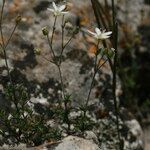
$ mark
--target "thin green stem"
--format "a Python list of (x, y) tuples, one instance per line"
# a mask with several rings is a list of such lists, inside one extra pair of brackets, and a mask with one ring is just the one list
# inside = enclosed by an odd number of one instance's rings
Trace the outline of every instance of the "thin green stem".
[(3, 36), (3, 31), (2, 26), (3, 18), (3, 14), (5, 2), (5, 0), (4, 0), (2, 6), (0, 20), (0, 30), (2, 42), (1, 45), (3, 52), (5, 61), (6, 69), (7, 67), (7, 72), (9, 79), (9, 80), (12, 85), (12, 81), (9, 68), (7, 58), (6, 49)]
[(113, 27), (116, 19), (116, 15), (115, 6), (114, 0), (112, 0), (112, 19), (113, 25)]
[(62, 50), (63, 52), (64, 39), (64, 26), (65, 28), (64, 21), (64, 16), (63, 14), (62, 21)]
[(18, 25), (18, 23), (16, 23), (10, 35), (10, 36), (5, 45), (5, 49), (6, 49), (10, 41), (11, 40), (14, 33)]
[(53, 43), (53, 40), (56, 27), (57, 15), (54, 20), (53, 28), (51, 38), (50, 44), (52, 47)]
[[(89, 91), (86, 101), (85, 106), (85, 108), (87, 108), (90, 98), (91, 93), (93, 86), (95, 77), (98, 70), (97, 65), (97, 61), (98, 57), (96, 53), (96, 55), (94, 65), (94, 73), (92, 79), (92, 80)], [(98, 51), (99, 46), (99, 42), (98, 40), (97, 49)], [(84, 117), (86, 115), (86, 111), (85, 110)]]
[(98, 68), (99, 71), (103, 65), (109, 60), (107, 58)]
[[(111, 69), (112, 72), (113, 70), (113, 64), (111, 58), (107, 56), (108, 61)], [(103, 41), (102, 43), (105, 48), (107, 48), (108, 47), (106, 41)]]
[(3, 33), (2, 27), (3, 15), (3, 14), (5, 2), (5, 0), (3, 0), (2, 9), (1, 10), (0, 23), (0, 31), (2, 40), (2, 44), (3, 48), (5, 44), (4, 42)]
[(47, 37), (48, 43), (52, 53), (54, 59), (55, 58), (56, 58), (53, 48), (53, 40), (56, 26), (57, 16), (55, 16), (53, 27), (52, 32), (51, 39), (50, 39), (48, 34)]
[(3, 52), (5, 61), (6, 69), (7, 67), (7, 72), (9, 79), (9, 80), (12, 85), (12, 79), (10, 73), (9, 65), (8, 64), (6, 51), (4, 47), (3, 48)]
[(64, 16), (63, 14), (62, 21), (62, 40), (61, 51), (59, 60), (59, 64), (61, 64), (63, 51), (64, 51), (64, 26), (65, 28), (64, 21)]
[(122, 150), (123, 150), (122, 143), (119, 130), (119, 109), (117, 103), (116, 88), (116, 81), (117, 83), (116, 78), (117, 74), (118, 58), (118, 46), (117, 48), (118, 42), (118, 24), (116, 22), (116, 13), (115, 9), (114, 0), (112, 0), (112, 14), (113, 30), (113, 46), (115, 50), (114, 62), (113, 69), (113, 94), (114, 106), (116, 118), (116, 122), (117, 132), (119, 143), (119, 149)]
[(114, 60), (113, 75), (113, 91), (114, 105), (116, 117), (116, 122), (117, 130), (118, 138), (119, 142), (120, 150), (122, 150), (120, 134), (119, 129), (119, 109), (117, 103), (116, 88), (116, 81), (117, 83), (116, 79), (117, 71), (117, 65), (118, 67), (117, 63), (118, 57), (117, 51), (117, 47), (115, 45), (115, 53)]
[(43, 55), (41, 53), (41, 57), (45, 60), (54, 64), (54, 62), (50, 60)]
[[(101, 62), (104, 56), (104, 52), (101, 57), (98, 62)], [(99, 68), (99, 67), (98, 66), (98, 68)]]
[[(17, 25), (16, 23), (15, 27), (14, 27), (12, 32), (7, 42), (6, 43), (5, 45), (3, 41), (3, 46), (1, 46), (3, 50), (5, 62), (6, 66), (9, 79), (11, 84), (13, 85), (12, 78), (11, 80), (10, 70), (8, 64), (7, 58), (6, 49), (15, 31), (17, 26)], [(1, 37), (3, 37), (3, 33), (1, 32)], [(0, 30), (2, 31), (2, 29)]]
[(87, 98), (85, 106), (87, 107), (89, 102), (91, 92), (93, 87), (94, 81), (97, 71), (94, 71), (93, 77), (92, 78), (92, 82), (91, 83), (89, 92)]
[(54, 58), (55, 58), (55, 54), (52, 46), (51, 43), (49, 36), (47, 34), (47, 38), (48, 44), (52, 53), (53, 57)]
[[(13, 29), (12, 33), (11, 33), (9, 38), (7, 42), (6, 43), (5, 45), (3, 41), (3, 45), (1, 45), (1, 46), (3, 50), (5, 62), (6, 66), (9, 79), (11, 84), (13, 85), (12, 79), (11, 78), (10, 71), (7, 59), (6, 49), (10, 41), (11, 40), (14, 33), (18, 24), (15, 24), (15, 27)], [(1, 33), (1, 37), (3, 37), (3, 32), (2, 32)], [(2, 28), (1, 30), (2, 31)]]
[(15, 92), (15, 86), (12, 80), (12, 78), (10, 72), (9, 66), (8, 64), (8, 60), (6, 52), (6, 49), (15, 31), (17, 26), (17, 23), (15, 26), (7, 42), (6, 41), (6, 46), (5, 44), (3, 36), (2, 21), (3, 23), (3, 14), (5, 2), (5, 0), (3, 0), (2, 9), (1, 9), (0, 24), (0, 35), (2, 40), (2, 44), (0, 44), (3, 51), (5, 62), (6, 67), (9, 80), (10, 83), (13, 89), (12, 88), (13, 95), (13, 99), (12, 99), (14, 103), (18, 113), (19, 113), (19, 109), (18, 107), (17, 100)]
[(64, 51), (64, 50), (69, 43), (70, 43), (74, 36), (74, 32), (72, 35), (66, 43), (64, 45), (64, 27), (65, 29), (64, 21), (64, 17), (63, 15), (62, 22), (62, 46), (60, 56), (60, 60), (59, 64), (61, 64), (62, 60), (62, 55)]
[[(99, 3), (97, 0), (91, 0), (92, 5), (93, 9), (96, 19), (99, 29), (102, 25), (105, 26), (105, 22), (104, 24), (103, 20), (104, 22), (103, 18), (99, 17), (101, 16), (98, 16), (102, 14), (98, 11), (100, 11), (99, 8), (100, 7), (96, 7), (100, 4)], [(108, 57), (107, 57), (109, 64), (111, 68), (112, 71), (113, 69), (113, 65), (112, 60)], [(107, 47), (107, 45), (105, 41), (102, 42), (102, 43), (105, 48)]]
[(62, 93), (62, 98), (64, 101), (65, 97), (65, 90), (63, 80), (62, 74), (60, 66), (61, 65), (57, 65), (59, 73), (61, 83)]
[[(65, 92), (64, 87), (62, 74), (60, 66), (61, 66), (61, 62), (55, 62), (56, 56), (53, 49), (53, 40), (56, 26), (57, 16), (56, 16), (54, 20), (54, 22), (52, 31), (51, 40), (47, 34), (47, 38), (48, 42), (50, 48), (52, 52), (54, 61), (51, 61), (44, 57), (43, 58), (52, 63), (56, 65), (57, 66), (60, 78), (61, 85), (62, 91), (62, 99), (66, 98), (65, 97)], [(62, 48), (61, 52), (60, 57), (62, 57), (62, 55), (64, 47), (63, 40), (64, 42), (64, 26), (63, 28), (64, 22), (64, 17), (63, 15), (62, 22)], [(59, 61), (61, 61), (60, 59)]]
[(95, 60), (95, 65), (94, 74), (92, 78), (92, 80), (90, 88), (86, 102), (85, 106), (87, 107), (89, 102), (91, 92), (93, 87), (94, 81), (96, 74), (98, 71), (99, 69), (100, 71), (100, 69), (108, 60), (107, 59), (99, 66), (97, 66), (97, 56)]
[(70, 38), (63, 47), (64, 48), (70, 43), (74, 36), (74, 34), (72, 34), (72, 36)]

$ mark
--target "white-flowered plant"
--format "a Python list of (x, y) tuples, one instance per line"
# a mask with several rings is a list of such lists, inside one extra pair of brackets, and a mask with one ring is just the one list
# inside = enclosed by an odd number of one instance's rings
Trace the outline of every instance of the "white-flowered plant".
[(48, 8), (47, 9), (52, 12), (53, 12), (54, 16), (59, 16), (69, 13), (65, 11), (64, 11), (66, 7), (66, 5), (59, 6), (61, 7), (56, 6), (55, 2), (52, 2), (53, 8), (54, 9)]
[(112, 33), (111, 31), (107, 32), (105, 31), (107, 30), (103, 30), (96, 27), (95, 30), (95, 32), (92, 32), (88, 30), (88, 34), (89, 32), (93, 37), (94, 35), (94, 39), (95, 38), (98, 40), (103, 40), (109, 38)]

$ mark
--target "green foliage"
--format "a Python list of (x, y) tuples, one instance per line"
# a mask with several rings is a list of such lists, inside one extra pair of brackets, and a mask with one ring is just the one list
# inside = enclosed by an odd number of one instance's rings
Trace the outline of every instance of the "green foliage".
[[(44, 114), (38, 114), (33, 111), (28, 103), (28, 95), (26, 89), (21, 85), (15, 85), (15, 88), (9, 85), (5, 88), (5, 98), (10, 101), (12, 106), (10, 112), (6, 110), (0, 110), (1, 126), (0, 124), (1, 133), (0, 133), (5, 139), (13, 139), (14, 144), (15, 143), (21, 143), (19, 142), (26, 143), (32, 145), (38, 145), (42, 143), (47, 140), (54, 139), (52, 140), (60, 139), (61, 135), (61, 133), (57, 128), (53, 128), (49, 125), (47, 123), (47, 119), (46, 119)], [(13, 91), (15, 91), (15, 99), (14, 96)]]
[[(64, 108), (65, 108), (62, 113), (63, 121), (65, 123), (68, 125), (68, 130), (71, 130), (70, 129), (70, 123), (69, 116), (71, 109), (70, 105), (71, 103), (71, 95), (65, 95), (64, 100)], [(70, 131), (68, 131), (68, 132), (69, 132)]]
[(92, 118), (86, 115), (83, 114), (85, 113), (81, 113), (81, 115), (80, 116), (76, 118), (75, 123), (75, 128), (78, 132), (78, 130), (81, 132), (83, 132), (87, 130), (92, 130), (95, 125), (95, 123), (90, 119)]

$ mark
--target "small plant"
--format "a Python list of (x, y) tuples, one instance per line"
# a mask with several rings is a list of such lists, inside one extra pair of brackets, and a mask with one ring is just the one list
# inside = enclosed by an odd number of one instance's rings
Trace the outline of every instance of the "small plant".
[[(49, 32), (47, 27), (42, 28), (43, 35), (47, 37), (48, 44), (52, 54), (52, 60), (48, 60), (48, 59), (44, 57), (47, 60), (51, 63), (53, 63), (58, 68), (61, 85), (62, 91), (62, 103), (64, 106), (63, 119), (64, 123), (67, 123), (68, 125), (68, 130), (70, 130), (70, 124), (69, 117), (68, 117), (71, 110), (68, 107), (69, 98), (68, 95), (65, 94), (65, 89), (63, 80), (62, 76), (61, 67), (63, 53), (65, 48), (76, 34), (78, 33), (79, 28), (77, 27), (73, 30), (72, 35), (68, 41), (69, 42), (64, 43), (64, 31), (66, 23), (65, 20), (65, 14), (69, 12), (64, 11), (66, 7), (65, 5), (59, 7), (58, 8), (54, 2), (53, 3), (52, 2), (54, 10), (49, 8), (47, 9), (52, 12), (54, 16), (54, 21), (51, 38), (49, 38)], [(111, 31), (107, 32), (98, 28), (95, 28), (95, 32), (92, 32), (88, 30), (86, 30), (86, 32), (93, 36), (97, 43), (97, 49), (95, 54), (94, 69), (94, 73), (93, 75), (91, 84), (87, 98), (85, 102), (84, 110), (79, 119), (84, 120), (82, 125), (83, 127), (80, 128), (82, 132), (86, 130), (86, 122), (84, 123), (85, 120), (87, 120), (90, 122), (87, 117), (86, 114), (90, 97), (91, 92), (93, 87), (95, 77), (98, 72), (101, 68), (108, 60), (107, 58), (102, 64), (101, 62), (104, 58), (106, 55), (110, 60), (114, 53), (114, 50), (105, 48), (99, 48), (99, 46), (100, 42), (108, 38), (109, 38), (112, 33)], [(60, 55), (56, 56), (56, 55), (53, 49), (53, 38), (55, 33), (57, 18), (57, 17), (62, 16), (62, 21), (61, 28), (62, 26), (61, 35), (62, 36), (61, 43), (61, 50)], [(37, 53), (37, 54), (41, 53), (38, 49), (34, 51), (38, 52)]]
[[(28, 95), (26, 91), (22, 85), (17, 85), (15, 86), (15, 90), (17, 101), (17, 102), (12, 101), (13, 99), (13, 95), (12, 88), (10, 85), (6, 87), (5, 92), (5, 99), (9, 101), (10, 101), (12, 106), (10, 111), (2, 110), (0, 111), (1, 123), (1, 136), (2, 134), (5, 140), (10, 139), (15, 143), (19, 144), (20, 142), (27, 143), (31, 145), (38, 145), (49, 139), (59, 139), (60, 135), (58, 129), (52, 129), (50, 125), (47, 124), (47, 120), (44, 115), (39, 115), (34, 112), (30, 107), (28, 99)], [(50, 133), (52, 134), (47, 134)], [(13, 143), (8, 143), (11, 144)]]
[[(113, 77), (113, 81), (112, 85), (113, 91), (114, 106), (116, 118), (116, 122), (117, 132), (119, 142), (120, 150), (123, 149), (122, 148), (119, 130), (119, 109), (117, 104), (116, 95), (116, 85), (117, 63), (117, 46), (118, 26), (115, 21), (116, 21), (115, 14), (114, 1), (112, 0), (112, 7), (113, 21), (112, 26), (113, 33), (112, 48), (107, 46), (106, 39), (109, 39), (112, 33), (112, 31), (107, 32), (101, 29), (99, 23), (99, 27), (100, 28), (96, 27), (94, 32), (84, 29), (84, 33), (85, 32), (94, 38), (96, 47), (94, 58), (93, 74), (89, 90), (87, 94), (87, 98), (85, 98), (85, 102), (82, 106), (75, 108), (72, 105), (71, 95), (66, 92), (62, 72), (62, 66), (64, 50), (80, 30), (83, 30), (77, 26), (72, 29), (72, 33), (67, 42), (65, 42), (65, 29), (67, 23), (65, 19), (65, 14), (69, 13), (66, 9), (66, 4), (59, 7), (53, 2), (53, 9), (49, 8), (48, 9), (54, 16), (54, 22), (51, 36), (50, 34), (48, 26), (42, 28), (42, 32), (46, 39), (48, 43), (51, 54), (51, 59), (46, 58), (42, 53), (42, 50), (38, 48), (34, 49), (35, 54), (40, 55), (47, 61), (55, 65), (58, 70), (59, 77), (61, 86), (61, 96), (58, 101), (58, 105), (56, 106), (52, 105), (52, 112), (48, 117), (45, 113), (40, 114), (36, 113), (31, 106), (30, 99), (26, 89), (23, 85), (19, 84), (15, 84), (12, 79), (10, 71), (8, 64), (6, 49), (17, 27), (21, 20), (21, 16), (17, 16), (15, 26), (7, 42), (4, 42), (3, 35), (2, 25), (3, 17), (3, 12), (5, 0), (3, 0), (0, 22), (0, 29), (2, 41), (0, 44), (5, 60), (5, 62), (9, 79), (9, 83), (5, 88), (4, 95), (5, 93), (5, 99), (9, 101), (11, 105), (10, 110), (6, 111), (5, 109), (0, 111), (1, 122), (0, 123), (1, 128), (0, 133), (4, 138), (7, 142), (7, 139), (12, 139), (12, 142), (19, 144), (21, 142), (26, 143), (33, 146), (38, 145), (46, 141), (53, 140), (57, 140), (61, 139), (64, 128), (67, 135), (72, 134), (75, 132), (81, 132), (82, 134), (87, 130), (92, 130), (96, 124), (91, 118), (88, 110), (91, 93), (94, 86), (96, 74), (100, 71), (104, 64), (108, 62), (112, 70)], [(58, 55), (54, 50), (54, 37), (57, 26), (57, 21), (58, 17), (61, 17), (61, 49)], [(53, 118), (59, 125), (53, 126), (47, 122)], [(70, 116), (73, 111), (80, 112), (80, 114), (73, 119)], [(62, 129), (61, 123), (62, 124), (68, 125)], [(103, 42), (103, 47), (99, 45)], [(92, 3), (95, 6), (94, 0)], [(108, 29), (107, 25), (105, 29)]]
[[(109, 12), (105, 14), (103, 9), (99, 9), (99, 7), (102, 8), (101, 3), (96, 0), (91, 0), (91, 1), (93, 8), (97, 23), (98, 23), (98, 27), (99, 26), (103, 25), (106, 29), (108, 28), (112, 28), (113, 33), (113, 37), (111, 41), (112, 45), (114, 49), (114, 56), (113, 61), (111, 60), (109, 56), (107, 56), (108, 61), (111, 68), (111, 69), (113, 76), (112, 87), (112, 91), (114, 103), (114, 108), (116, 119), (116, 125), (118, 138), (119, 144), (119, 149), (122, 150), (123, 148), (123, 142), (120, 136), (119, 123), (119, 107), (117, 103), (116, 90), (116, 80), (118, 65), (118, 25), (116, 19), (116, 10), (114, 2), (114, 0), (111, 0), (112, 6), (112, 22), (110, 19), (108, 16), (109, 16)], [(107, 47), (107, 44), (104, 40), (103, 42), (103, 46), (106, 47)], [(108, 7), (108, 5), (107, 0), (105, 2), (106, 7)], [(103, 14), (104, 13), (106, 20), (104, 19)]]
[[(0, 111), (0, 119), (1, 117), (0, 126), (0, 134), (2, 135), (3, 139), (4, 142), (10, 144), (10, 145), (19, 144), (20, 142), (25, 143), (31, 145), (38, 145), (42, 143), (47, 140), (53, 139), (54, 140), (59, 140), (61, 136), (61, 131), (56, 127), (57, 128), (52, 127), (47, 123), (47, 119), (44, 114), (38, 114), (34, 112), (29, 101), (29, 96), (25, 87), (21, 84), (15, 84), (12, 79), (10, 69), (8, 63), (8, 59), (6, 51), (9, 44), (18, 25), (21, 21), (21, 16), (17, 16), (15, 20), (15, 25), (7, 41), (5, 43), (4, 38), (2, 25), (3, 19), (3, 13), (5, 2), (5, 0), (3, 0), (1, 12), (0, 23), (0, 30), (2, 42), (0, 44), (2, 52), (4, 56), (9, 82), (4, 88), (4, 99), (10, 103), (10, 109), (8, 110), (2, 108)], [(36, 50), (36, 54), (37, 52), (39, 55), (40, 50)], [(49, 116), (52, 117), (54, 116)]]
[[(95, 55), (94, 68), (94, 72), (90, 88), (87, 98), (85, 106), (86, 108), (88, 105), (88, 104), (90, 97), (91, 91), (93, 87), (95, 77), (97, 73), (101, 68), (108, 60), (107, 58), (102, 64), (100, 64), (103, 59), (104, 59), (105, 55), (107, 55), (111, 52), (108, 53), (109, 50), (104, 48), (99, 48), (99, 45), (100, 41), (104, 40), (110, 37), (110, 34), (112, 34), (112, 32), (105, 32), (105, 30), (102, 31), (101, 29), (97, 28), (95, 28), (95, 34), (94, 32), (88, 31), (96, 40), (97, 43)], [(99, 54), (101, 54), (100, 58), (99, 59)], [(86, 114), (86, 111), (85, 112)]]

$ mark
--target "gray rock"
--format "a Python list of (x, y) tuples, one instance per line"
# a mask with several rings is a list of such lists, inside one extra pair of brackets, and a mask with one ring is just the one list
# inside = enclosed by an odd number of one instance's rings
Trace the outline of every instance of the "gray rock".
[[(0, 150), (27, 150), (27, 149), (25, 144), (20, 144), (17, 146), (11, 146), (4, 144), (1, 148), (0, 146)], [(28, 150), (32, 150), (33, 149), (28, 149)]]
[(97, 144), (99, 143), (98, 139), (94, 132), (90, 131), (86, 131), (84, 134), (85, 139), (87, 139), (92, 141)]
[[(44, 145), (43, 148), (42, 146), (40, 150), (100, 150), (100, 149), (95, 143), (90, 140), (88, 140), (74, 136), (69, 136), (65, 138), (60, 142), (61, 143), (56, 144)], [(39, 150), (38, 148), (37, 150)]]
[(120, 0), (117, 5), (118, 5), (119, 10), (118, 11), (118, 18), (121, 22), (126, 24), (130, 27), (132, 31), (136, 31), (138, 26), (141, 24), (141, 18), (142, 20), (141, 12), (144, 7), (143, 3), (145, 2), (142, 0)]
[(144, 138), (142, 129), (140, 125), (137, 120), (133, 119), (132, 120), (126, 121), (125, 122), (126, 126), (127, 125), (129, 131), (127, 139), (124, 144), (125, 144), (126, 149), (127, 148), (131, 148), (133, 150), (139, 150), (143, 148), (144, 146)]

